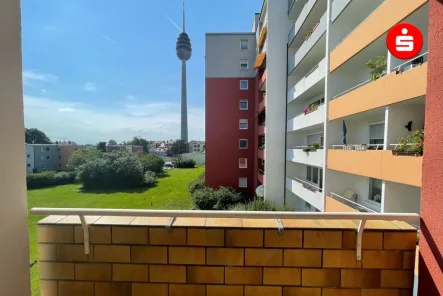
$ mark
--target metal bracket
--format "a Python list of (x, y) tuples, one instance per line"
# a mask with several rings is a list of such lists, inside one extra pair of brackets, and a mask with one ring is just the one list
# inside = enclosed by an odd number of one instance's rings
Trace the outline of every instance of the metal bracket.
[(175, 222), (176, 218), (177, 217), (170, 217), (168, 221), (168, 223), (165, 227), (167, 231), (171, 231), (173, 223)]
[(280, 219), (276, 219), (277, 226), (278, 230), (278, 235), (282, 235), (284, 232), (284, 226), (281, 220)]
[(356, 260), (361, 261), (362, 253), (362, 239), (363, 231), (365, 226), (366, 220), (361, 220), (359, 224), (358, 229), (356, 241)]
[(89, 228), (84, 216), (82, 215), (79, 216), (81, 222), (83, 231), (84, 243), (85, 254), (90, 254), (90, 245), (89, 232)]

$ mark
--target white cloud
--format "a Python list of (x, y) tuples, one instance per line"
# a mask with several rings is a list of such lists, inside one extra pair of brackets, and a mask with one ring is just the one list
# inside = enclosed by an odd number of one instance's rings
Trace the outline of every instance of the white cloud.
[(96, 86), (95, 84), (91, 82), (87, 82), (86, 84), (85, 82), (84, 89), (85, 90), (89, 92), (93, 92), (96, 91)]
[[(95, 108), (80, 103), (59, 101), (45, 97), (36, 97), (24, 95), (25, 122), (27, 127), (35, 127), (44, 131), (50, 136), (62, 134), (78, 143), (96, 143), (100, 141), (106, 141), (112, 138), (118, 142), (130, 139), (135, 136), (141, 136), (149, 140), (163, 140), (180, 137), (180, 103), (152, 102), (141, 104), (128, 104), (122, 108), (111, 110), (104, 108)], [(189, 139), (204, 139), (204, 108), (188, 108), (188, 119)], [(76, 112), (67, 111), (71, 109)]]
[(26, 85), (31, 85), (33, 81), (48, 82), (53, 82), (57, 81), (60, 77), (50, 74), (42, 73), (37, 71), (29, 70), (24, 70), (22, 73), (23, 79), (23, 83)]

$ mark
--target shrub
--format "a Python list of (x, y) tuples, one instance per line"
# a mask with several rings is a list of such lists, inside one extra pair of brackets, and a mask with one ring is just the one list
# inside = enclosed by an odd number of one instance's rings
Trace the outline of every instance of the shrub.
[(232, 209), (229, 210), (240, 211), (293, 211), (292, 207), (286, 206), (278, 206), (273, 203), (274, 202), (267, 201), (260, 199), (255, 199), (255, 200), (247, 204), (238, 204), (230, 208)]
[(101, 158), (103, 154), (100, 150), (96, 149), (87, 149), (83, 150), (80, 150), (74, 151), (68, 161), (68, 167), (71, 169), (76, 169), (80, 167), (82, 165), (90, 161)]
[(204, 173), (199, 176), (199, 177), (192, 181), (188, 184), (188, 190), (191, 195), (197, 190), (203, 189), (205, 186), (205, 175)]
[(143, 166), (143, 171), (145, 172), (150, 171), (154, 172), (158, 174), (163, 172), (163, 168), (165, 163), (162, 157), (153, 154), (149, 154), (139, 159), (141, 160), (140, 161)]
[(27, 176), (27, 189), (36, 189), (49, 187), (61, 185), (71, 184), (75, 183), (75, 172), (61, 172), (57, 173), (54, 171), (50, 171), (46, 172), (29, 174)]
[(214, 191), (214, 196), (217, 201), (216, 208), (218, 210), (226, 210), (235, 205), (239, 203), (244, 202), (244, 199), (242, 194), (234, 189), (229, 187), (220, 187), (220, 188)]
[(196, 164), (196, 162), (192, 159), (187, 159), (179, 158), (179, 159), (175, 161), (174, 166), (177, 168), (194, 168)]
[(136, 156), (130, 153), (118, 152), (113, 152), (111, 153), (104, 153), (102, 158), (87, 162), (78, 169), (77, 178), (83, 185), (84, 189), (89, 189), (93, 188), (97, 189), (114, 188), (128, 188), (142, 186), (144, 183), (143, 167)]
[(213, 189), (206, 187), (205, 188), (198, 190), (194, 191), (192, 195), (193, 201), (196, 207), (201, 210), (213, 210), (215, 207), (217, 203), (217, 199), (215, 198), (214, 191)]
[(155, 184), (156, 182), (156, 173), (151, 171), (148, 171), (144, 173), (144, 181), (146, 185), (151, 186)]

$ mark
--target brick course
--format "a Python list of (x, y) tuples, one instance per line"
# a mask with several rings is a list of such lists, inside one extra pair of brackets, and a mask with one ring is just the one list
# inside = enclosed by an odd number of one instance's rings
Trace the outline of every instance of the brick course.
[(147, 295), (170, 296), (323, 296), (401, 296), (412, 295), (415, 255), (415, 231), (402, 229), (389, 222), (372, 223), (371, 228), (363, 233), (362, 260), (357, 262), (355, 247), (356, 231), (347, 227), (340, 228), (340, 223), (328, 223), (324, 221), (302, 221), (291, 223), (286, 219), (285, 231), (281, 234), (270, 228), (273, 224), (260, 220), (256, 226), (251, 219), (244, 223), (239, 219), (213, 219), (205, 223), (182, 219), (180, 225), (174, 226), (170, 231), (160, 226), (157, 219), (152, 219), (152, 226), (147, 219), (130, 219), (132, 224), (120, 225), (107, 216), (108, 225), (100, 218), (90, 226), (90, 255), (84, 255), (83, 234), (82, 228), (77, 224), (50, 222), (38, 225), (39, 260), (42, 296), (69, 296), (74, 295), (97, 296), (138, 296)]

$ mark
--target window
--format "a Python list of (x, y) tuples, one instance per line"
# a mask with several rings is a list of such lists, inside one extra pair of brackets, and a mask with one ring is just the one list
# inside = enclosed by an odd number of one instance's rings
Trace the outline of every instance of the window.
[(318, 187), (322, 189), (323, 176), (322, 175), (323, 173), (323, 169), (316, 167), (307, 166), (306, 176), (307, 181), (317, 185)]
[(60, 162), (58, 165), (59, 169), (61, 166)]
[(382, 181), (383, 180), (370, 178), (369, 181), (369, 200), (379, 203), (381, 203), (382, 189)]
[(239, 142), (239, 148), (242, 149), (247, 149), (248, 144), (248, 140), (246, 139), (240, 139)]
[(248, 129), (248, 120), (246, 119), (240, 119), (239, 122), (239, 128), (242, 129)]
[(240, 100), (240, 110), (248, 110), (248, 100)]
[(317, 105), (318, 106), (322, 104), (324, 104), (325, 100), (324, 98), (318, 100), (314, 102), (313, 101), (310, 105), (309, 103), (309, 106), (313, 104)]
[(46, 156), (46, 159), (49, 160), (50, 160), (50, 156)]
[(385, 124), (383, 123), (379, 124), (373, 124), (369, 126), (370, 131), (369, 132), (369, 144), (384, 144), (384, 130)]
[(30, 154), (27, 154), (28, 159), (30, 156)]
[(239, 187), (242, 188), (246, 188), (247, 186), (247, 178), (243, 177), (240, 177), (239, 180)]
[(50, 151), (49, 147), (46, 147), (46, 151)]
[(247, 168), (247, 158), (239, 158), (239, 168)]
[(241, 40), (240, 42), (240, 46), (241, 50), (248, 50), (249, 48), (249, 44), (248, 40)]
[(240, 70), (248, 70), (248, 60), (244, 59), (240, 60)]
[(240, 90), (248, 90), (248, 80), (240, 80)]
[(28, 162), (27, 167), (31, 167), (31, 163), (30, 165)]
[(320, 145), (321, 146), (323, 146), (323, 134), (314, 134), (310, 135), (307, 135), (307, 144), (308, 146), (312, 145), (316, 143)]
[(61, 160), (61, 156), (58, 156), (58, 159)]

